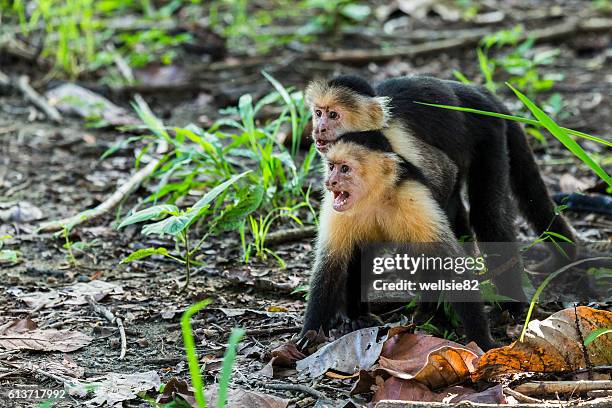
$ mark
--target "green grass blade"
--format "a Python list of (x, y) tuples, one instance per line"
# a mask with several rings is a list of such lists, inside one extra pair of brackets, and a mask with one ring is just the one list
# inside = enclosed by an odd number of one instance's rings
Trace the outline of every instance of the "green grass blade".
[(195, 397), (198, 407), (199, 408), (206, 408), (203, 385), (198, 358), (196, 351), (195, 342), (192, 332), (192, 327), (190, 321), (191, 316), (197, 313), (211, 303), (212, 299), (206, 299), (189, 307), (183, 314), (181, 318), (181, 330), (185, 349), (187, 357), (190, 374), (195, 392)]
[(530, 304), (527, 314), (525, 323), (520, 336), (519, 341), (523, 342), (533, 311), (535, 305), (538, 301), (541, 294), (548, 284), (556, 277), (562, 273), (567, 271), (576, 266), (586, 262), (604, 260), (612, 260), (612, 257), (597, 257), (593, 258), (589, 258), (574, 262), (567, 265), (561, 268), (547, 276), (545, 280), (539, 285), (535, 292)]
[[(539, 127), (545, 127), (542, 123), (536, 120), (510, 115), (493, 112), (485, 111), (469, 108), (448, 105), (427, 103), (423, 102), (414, 101), (415, 103), (428, 106), (464, 112), (484, 115), (528, 124)], [(571, 129), (561, 127), (561, 129), (570, 134), (576, 136), (612, 147), (612, 142), (604, 139)]]
[(217, 408), (224, 408), (226, 407), (230, 381), (237, 350), (236, 351), (237, 345), (243, 337), (245, 333), (245, 330), (240, 328), (234, 328), (230, 335), (228, 347), (224, 355), (221, 375), (219, 381), (219, 389), (217, 399)]
[(192, 206), (191, 211), (195, 213), (204, 208), (213, 200), (220, 194), (239, 179), (252, 171), (248, 170), (240, 174), (236, 175), (222, 183), (216, 186), (208, 192)]
[(600, 336), (607, 334), (612, 334), (612, 328), (601, 328), (591, 332), (584, 340), (584, 345), (587, 346)]
[(612, 179), (601, 166), (592, 159), (582, 148), (578, 143), (568, 136), (567, 132), (554, 122), (550, 117), (523, 94), (509, 84), (507, 84), (517, 96), (533, 114), (540, 123), (577, 157), (581, 160), (588, 166), (602, 179), (610, 186), (612, 187)]
[(291, 121), (292, 133), (292, 142), (291, 155), (295, 157), (299, 145), (300, 135), (298, 135), (298, 117), (296, 108), (293, 100), (288, 92), (284, 86), (273, 77), (266, 72), (262, 71), (262, 75), (273, 85), (276, 90), (280, 95), (289, 109)]

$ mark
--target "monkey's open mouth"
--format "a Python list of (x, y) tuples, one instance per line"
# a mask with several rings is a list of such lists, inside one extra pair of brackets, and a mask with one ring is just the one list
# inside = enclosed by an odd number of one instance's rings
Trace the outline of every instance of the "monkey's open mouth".
[(315, 139), (315, 145), (318, 151), (322, 153), (326, 152), (327, 150), (333, 143), (331, 140)]
[(344, 191), (332, 191), (333, 197), (333, 206), (334, 210), (338, 211), (342, 211), (346, 210), (349, 206), (349, 201), (350, 195), (348, 192)]

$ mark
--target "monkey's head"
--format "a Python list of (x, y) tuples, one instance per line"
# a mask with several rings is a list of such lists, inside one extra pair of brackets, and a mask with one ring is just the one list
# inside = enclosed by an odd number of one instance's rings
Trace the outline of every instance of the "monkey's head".
[(381, 129), (387, 126), (390, 117), (389, 106), (389, 98), (376, 96), (374, 89), (363, 78), (347, 75), (333, 78), (329, 81), (315, 80), (308, 85), (305, 94), (306, 103), (312, 108), (313, 126), (312, 136), (317, 149), (321, 154), (326, 153), (329, 147), (342, 135), (346, 133)]
[(325, 182), (326, 189), (331, 192), (332, 204), (334, 210), (338, 212), (358, 212), (365, 211), (367, 206), (379, 206), (384, 201), (387, 194), (395, 186), (399, 176), (399, 157), (392, 152), (390, 144), (381, 132), (377, 131), (347, 133), (338, 138), (336, 142), (329, 146), (326, 156), (327, 168)]

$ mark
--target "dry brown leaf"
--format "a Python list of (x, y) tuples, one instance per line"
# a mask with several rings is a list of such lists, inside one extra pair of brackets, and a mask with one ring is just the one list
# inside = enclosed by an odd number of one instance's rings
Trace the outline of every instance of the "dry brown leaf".
[(185, 380), (180, 379), (176, 377), (173, 377), (166, 383), (162, 394), (158, 396), (156, 402), (164, 404), (169, 403), (175, 400), (177, 395), (182, 398), (193, 407), (197, 407), (197, 403), (195, 399), (194, 392), (193, 390)]
[(383, 345), (383, 340), (377, 340), (379, 328), (365, 328), (348, 334), (331, 343), (321, 347), (318, 351), (307, 357), (297, 362), (297, 370), (301, 372), (307, 372), (310, 377), (314, 378), (320, 376), (330, 369), (348, 374), (353, 374), (357, 372), (361, 369), (369, 369), (377, 360)]
[[(230, 389), (228, 392), (227, 408), (242, 408), (246, 407), (253, 408), (286, 408), (290, 400), (270, 395), (238, 388), (239, 389)], [(206, 388), (205, 395), (207, 406), (213, 407), (217, 405), (216, 402), (218, 390), (218, 387)]]
[(19, 333), (36, 329), (38, 324), (29, 318), (24, 319), (20, 319), (9, 322), (0, 327), (0, 334), (11, 333)]
[(408, 333), (404, 332), (394, 335), (386, 341), (381, 354), (377, 368), (385, 371), (393, 376), (407, 380), (414, 379), (434, 389), (456, 384), (469, 379), (475, 368), (475, 362), (482, 353), (480, 349), (472, 343), (466, 346), (447, 340), (441, 339), (427, 335)]
[(54, 351), (70, 352), (81, 348), (87, 345), (92, 341), (91, 337), (83, 333), (76, 331), (48, 329), (35, 329), (30, 331), (18, 332), (8, 332), (0, 336), (0, 347), (9, 350), (23, 350)]
[(56, 306), (61, 303), (62, 299), (58, 291), (54, 290), (43, 292), (34, 292), (21, 295), (18, 295), (18, 299), (23, 302), (29, 307), (36, 310), (39, 310), (43, 308), (48, 308)]
[(372, 402), (372, 407), (377, 402), (383, 400), (417, 401), (438, 402), (451, 403), (463, 401), (468, 401), (480, 403), (501, 404), (505, 404), (506, 400), (503, 394), (501, 385), (495, 386), (481, 392), (477, 392), (470, 388), (458, 386), (449, 387), (439, 392), (433, 392), (425, 385), (415, 380), (406, 380), (394, 377), (389, 377), (378, 389), (374, 395)]
[(124, 293), (123, 288), (121, 286), (114, 283), (98, 280), (93, 280), (89, 282), (80, 282), (74, 285), (65, 288), (61, 290), (61, 294), (66, 295), (71, 298), (64, 303), (75, 305), (82, 305), (87, 304), (87, 296), (92, 296), (97, 302), (108, 295), (116, 295)]
[(122, 406), (120, 402), (131, 400), (137, 398), (139, 393), (159, 389), (161, 382), (159, 375), (154, 371), (143, 372), (130, 374), (112, 373), (107, 373), (107, 379), (99, 383), (96, 383), (95, 390), (95, 397), (87, 402), (87, 406), (99, 406), (105, 404), (109, 406)]
[[(490, 350), (480, 358), (474, 378), (489, 380), (504, 374), (524, 372), (558, 372), (571, 371), (586, 367), (582, 342), (593, 330), (612, 327), (612, 312), (581, 306), (576, 309), (570, 308), (558, 312), (542, 321), (534, 320), (529, 323), (524, 342), (516, 341), (507, 346)], [(591, 365), (612, 365), (612, 335), (603, 335), (586, 347)], [(576, 326), (576, 312), (580, 328), (580, 334)]]
[(294, 367), (296, 362), (297, 361), (305, 358), (306, 356), (301, 352), (297, 348), (294, 342), (290, 341), (274, 349), (271, 353), (273, 362), (274, 360), (273, 366), (288, 367)]
[(37, 207), (30, 203), (25, 201), (20, 202), (6, 203), (0, 203), (0, 221), (11, 223), (27, 223), (42, 219), (43, 215), (42, 211)]

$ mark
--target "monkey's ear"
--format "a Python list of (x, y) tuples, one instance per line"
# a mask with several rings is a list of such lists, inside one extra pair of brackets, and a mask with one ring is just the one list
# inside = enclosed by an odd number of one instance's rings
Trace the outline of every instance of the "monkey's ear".
[(370, 112), (373, 126), (372, 129), (379, 129), (387, 127), (391, 118), (390, 104), (391, 100), (389, 97), (380, 96), (378, 97), (371, 98), (367, 111)]

